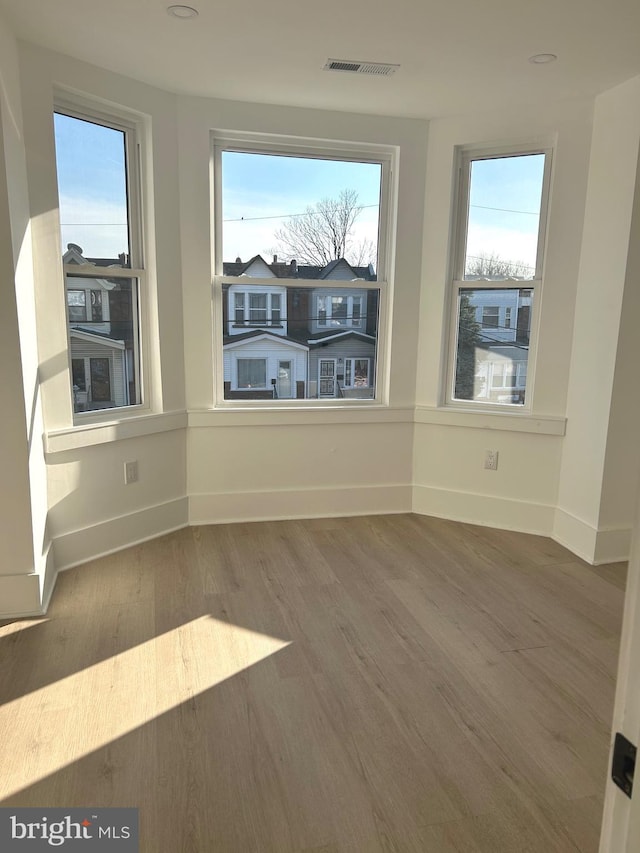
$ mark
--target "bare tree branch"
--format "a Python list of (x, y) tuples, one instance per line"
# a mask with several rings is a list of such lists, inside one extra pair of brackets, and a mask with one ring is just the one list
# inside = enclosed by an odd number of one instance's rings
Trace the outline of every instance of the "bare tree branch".
[(522, 261), (508, 261), (495, 254), (482, 253), (477, 256), (469, 256), (466, 261), (465, 272), (465, 277), (492, 278), (498, 278), (528, 279), (532, 277), (533, 268)]
[(341, 191), (337, 198), (326, 198), (306, 208), (304, 214), (292, 217), (280, 228), (275, 231), (275, 237), (278, 242), (277, 253), (287, 260), (295, 259), (302, 264), (325, 266), (333, 260), (343, 258), (356, 266), (375, 261), (375, 247), (371, 241), (363, 241), (353, 246), (353, 227), (362, 210), (358, 202), (358, 193), (354, 190), (346, 189)]

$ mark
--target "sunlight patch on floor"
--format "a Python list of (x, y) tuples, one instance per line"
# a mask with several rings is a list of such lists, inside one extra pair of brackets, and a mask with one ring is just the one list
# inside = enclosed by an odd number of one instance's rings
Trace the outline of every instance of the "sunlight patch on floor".
[(10, 796), (141, 726), (158, 716), (272, 655), (288, 645), (287, 641), (206, 616), (193, 621), (45, 686), (0, 707), (0, 799)]

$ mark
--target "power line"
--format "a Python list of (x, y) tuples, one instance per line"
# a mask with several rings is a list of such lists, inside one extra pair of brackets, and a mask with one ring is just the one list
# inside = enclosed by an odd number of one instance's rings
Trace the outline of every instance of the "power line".
[[(323, 215), (318, 211), (306, 211), (304, 212), (276, 215), (252, 217), (244, 217), (229, 219), (223, 219), (223, 222), (231, 222), (252, 221), (291, 218), (312, 215)], [(357, 205), (357, 209), (377, 208), (380, 204), (371, 204), (369, 205)], [(343, 208), (343, 210), (347, 210), (349, 208)]]
[(507, 209), (482, 205), (474, 204), (468, 205), (471, 207), (502, 212), (506, 212), (520, 214), (530, 215), (535, 216), (539, 216), (539, 212), (531, 211), (524, 211), (511, 209)]
[[(519, 261), (517, 262), (511, 262), (507, 261), (497, 258), (494, 262), (501, 264), (511, 267), (534, 270), (535, 272), (535, 266), (529, 265)], [(476, 260), (487, 262), (490, 264), (492, 261), (492, 259), (485, 256), (477, 256), (467, 255), (466, 257), (467, 259)]]

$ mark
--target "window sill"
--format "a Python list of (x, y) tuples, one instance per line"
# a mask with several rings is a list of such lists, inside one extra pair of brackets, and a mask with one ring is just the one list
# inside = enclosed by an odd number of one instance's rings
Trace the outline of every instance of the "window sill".
[(69, 428), (45, 433), (44, 438), (44, 450), (47, 455), (136, 437), (187, 428), (187, 412), (181, 411), (157, 414), (149, 414), (95, 423), (79, 424)]
[(188, 425), (195, 428), (253, 426), (286, 426), (307, 425), (314, 426), (336, 424), (354, 424), (413, 423), (413, 409), (409, 407), (403, 408), (392, 408), (375, 403), (363, 405), (350, 405), (286, 406), (261, 406), (260, 408), (236, 406), (209, 410), (191, 410), (188, 415)]
[(498, 430), (560, 436), (564, 436), (566, 431), (566, 418), (546, 415), (535, 416), (530, 414), (511, 412), (496, 412), (440, 407), (417, 406), (415, 412), (415, 423)]

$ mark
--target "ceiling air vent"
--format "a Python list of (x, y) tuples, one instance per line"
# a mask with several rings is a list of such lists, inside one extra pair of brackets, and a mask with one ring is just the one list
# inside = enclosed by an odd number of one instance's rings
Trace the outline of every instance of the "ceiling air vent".
[(381, 76), (388, 76), (394, 73), (400, 66), (396, 64), (333, 59), (328, 59), (323, 68), (324, 70)]

